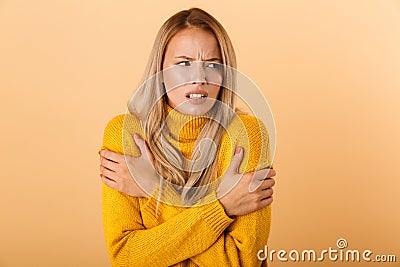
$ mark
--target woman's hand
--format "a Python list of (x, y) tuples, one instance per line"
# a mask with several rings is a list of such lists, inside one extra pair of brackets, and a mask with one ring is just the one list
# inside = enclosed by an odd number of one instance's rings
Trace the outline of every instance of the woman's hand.
[[(133, 157), (124, 155), (107, 150), (102, 150), (99, 152), (100, 156), (100, 176), (104, 184), (119, 191), (135, 197), (148, 197), (150, 194), (158, 184), (160, 179), (153, 166), (154, 159), (145, 142), (138, 134), (134, 134), (134, 139), (136, 144), (139, 148), (141, 155), (140, 157)], [(133, 178), (130, 171), (132, 171)]]
[(224, 209), (228, 216), (237, 216), (250, 213), (271, 204), (273, 200), (272, 197), (273, 191), (272, 186), (274, 186), (275, 182), (271, 177), (275, 176), (276, 174), (275, 170), (267, 168), (253, 172), (241, 174), (238, 172), (240, 164), (243, 158), (243, 148), (238, 147), (235, 154), (232, 158), (231, 162), (217, 190), (217, 196)]

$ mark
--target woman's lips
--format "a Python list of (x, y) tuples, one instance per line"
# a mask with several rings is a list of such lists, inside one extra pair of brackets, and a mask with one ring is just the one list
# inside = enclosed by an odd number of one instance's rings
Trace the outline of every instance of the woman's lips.
[(199, 90), (195, 90), (186, 93), (186, 97), (191, 103), (196, 104), (201, 104), (205, 102), (207, 100), (208, 94), (206, 91)]

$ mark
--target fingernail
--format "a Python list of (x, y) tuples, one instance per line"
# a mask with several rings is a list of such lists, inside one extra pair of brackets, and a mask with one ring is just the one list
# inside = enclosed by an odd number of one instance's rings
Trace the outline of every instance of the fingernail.
[(139, 136), (136, 132), (134, 135), (135, 140), (136, 139), (140, 138), (139, 137)]
[(242, 148), (239, 146), (236, 148), (236, 154), (239, 154), (240, 153)]

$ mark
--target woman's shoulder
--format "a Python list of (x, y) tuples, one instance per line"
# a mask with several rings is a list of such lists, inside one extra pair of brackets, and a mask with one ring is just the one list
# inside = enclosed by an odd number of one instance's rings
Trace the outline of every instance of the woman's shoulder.
[(240, 113), (238, 113), (234, 118), (231, 123), (227, 130), (230, 132), (235, 132), (239, 135), (244, 134), (250, 137), (255, 136), (253, 137), (258, 136), (261, 134), (268, 134), (267, 129), (263, 121), (260, 119), (254, 116), (246, 114)]
[(143, 130), (139, 119), (135, 115), (131, 114), (118, 114), (109, 120), (104, 130), (103, 140), (103, 144), (101, 149), (106, 149), (121, 153), (125, 153), (130, 151), (132, 146), (133, 138), (133, 134), (136, 133), (140, 134), (143, 138)]
[(141, 125), (139, 120), (136, 115), (130, 114), (118, 114), (108, 121), (105, 130), (122, 130), (123, 128), (132, 127), (132, 126), (137, 130), (141, 129)]
[(248, 172), (268, 166), (270, 166), (270, 162), (271, 158), (269, 152), (269, 138), (267, 130), (262, 120), (252, 115), (237, 113), (227, 129), (222, 142), (219, 158), (221, 158), (221, 162), (219, 171), (219, 175), (223, 173), (229, 165), (229, 161), (225, 160), (228, 158), (230, 159), (233, 153), (235, 147), (240, 146), (244, 148), (244, 156), (240, 168), (240, 172)]

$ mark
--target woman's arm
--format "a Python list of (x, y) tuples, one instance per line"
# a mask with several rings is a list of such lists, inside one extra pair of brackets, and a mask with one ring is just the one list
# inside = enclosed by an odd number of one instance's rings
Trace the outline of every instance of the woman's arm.
[(271, 205), (246, 215), (240, 216), (236, 218), (234, 223), (230, 225), (217, 240), (216, 242), (205, 251), (191, 258), (191, 260), (199, 266), (247, 266), (251, 267), (255, 266), (259, 266), (263, 263), (257, 258), (257, 252), (266, 245), (268, 240), (270, 228)]
[[(262, 243), (265, 245), (269, 230), (269, 210), (264, 209), (236, 218), (232, 228), (226, 228), (234, 221), (228, 217), (219, 201), (215, 201), (203, 206), (184, 209), (163, 205), (167, 209), (179, 210), (179, 213), (169, 212), (170, 216), (165, 222), (151, 229), (145, 229), (141, 220), (139, 205), (139, 198), (135, 198), (119, 192), (103, 184), (103, 207), (104, 223), (107, 246), (113, 264), (128, 266), (133, 265), (170, 265), (181, 261), (190, 258), (199, 265), (209, 266), (232, 265), (255, 266), (251, 263), (256, 261), (256, 255), (257, 250), (251, 248)], [(120, 153), (124, 153), (115, 138), (109, 138), (110, 133), (122, 132), (111, 122), (106, 128), (103, 148)], [(155, 207), (155, 200), (151, 197), (147, 203), (146, 213), (154, 213)], [(261, 236), (254, 239), (253, 233), (257, 233), (258, 227), (264, 228), (258, 232)], [(146, 218), (151, 217), (155, 218), (155, 214), (147, 214)], [(245, 169), (251, 171), (252, 167), (250, 163)], [(262, 227), (266, 221), (268, 228)], [(256, 251), (253, 256), (251, 255), (253, 250)], [(115, 140), (110, 142), (106, 140)]]
[[(216, 201), (200, 207), (193, 207), (182, 212), (165, 222), (157, 226), (150, 229), (145, 229), (141, 216), (139, 205), (139, 198), (130, 197), (111, 188), (103, 184), (103, 219), (106, 243), (113, 266), (169, 266), (185, 260), (205, 250), (213, 244), (223, 232), (233, 221), (233, 220), (226, 215), (222, 206)], [(152, 213), (148, 217), (155, 217), (154, 213), (155, 207), (150, 205), (144, 212)]]

